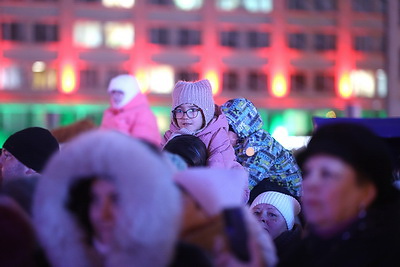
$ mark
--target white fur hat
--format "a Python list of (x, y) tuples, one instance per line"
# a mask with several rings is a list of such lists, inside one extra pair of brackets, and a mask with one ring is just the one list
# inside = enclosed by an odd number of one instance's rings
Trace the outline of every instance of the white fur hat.
[(131, 101), (140, 91), (141, 93), (139, 85), (135, 77), (131, 75), (126, 74), (122, 74), (115, 77), (110, 81), (108, 88), (108, 93), (111, 93), (111, 91), (116, 90), (121, 91), (124, 93), (124, 97), (122, 101), (119, 103), (114, 103), (111, 99), (111, 103), (112, 107), (117, 108), (121, 108)]
[(287, 225), (288, 230), (292, 229), (294, 225), (295, 218), (299, 213), (301, 209), (299, 202), (293, 197), (279, 192), (271, 191), (266, 192), (262, 193), (255, 198), (250, 207), (251, 210), (256, 206), (260, 204), (268, 204), (274, 206), (281, 213), (285, 220)]
[(175, 182), (183, 188), (204, 210), (208, 215), (213, 216), (217, 214), (226, 208), (231, 208), (245, 205), (244, 204), (244, 196), (248, 178), (247, 174), (244, 170), (230, 169), (224, 169), (200, 167), (193, 167), (186, 170), (176, 173), (174, 177)]
[(214, 116), (215, 110), (215, 105), (213, 97), (211, 83), (206, 79), (194, 82), (178, 81), (175, 86), (173, 90), (172, 97), (172, 110), (179, 106), (183, 104), (193, 104), (201, 108), (205, 118), (205, 124), (207, 124), (211, 121)]

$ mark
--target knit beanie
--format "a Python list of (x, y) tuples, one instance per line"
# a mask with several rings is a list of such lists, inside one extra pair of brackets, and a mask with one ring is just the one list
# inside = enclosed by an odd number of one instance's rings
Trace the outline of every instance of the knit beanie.
[(318, 127), (312, 136), (304, 152), (302, 152), (299, 163), (301, 166), (312, 156), (320, 154), (330, 155), (338, 158), (345, 162), (354, 168), (359, 175), (357, 175), (359, 182), (364, 181), (370, 181), (375, 185), (378, 191), (377, 196), (378, 200), (391, 198), (393, 191), (393, 180), (392, 167), (389, 149), (384, 141), (365, 126), (354, 123), (343, 123), (333, 123)]
[(183, 104), (193, 104), (200, 108), (204, 114), (205, 120), (205, 126), (211, 121), (214, 116), (215, 110), (215, 105), (212, 92), (212, 88), (209, 80), (205, 79), (195, 82), (178, 81), (175, 85), (172, 95), (172, 110), (179, 106)]
[(123, 100), (119, 103), (115, 103), (111, 99), (111, 104), (113, 108), (121, 108), (127, 104), (140, 92), (140, 88), (138, 83), (135, 77), (131, 75), (126, 74), (122, 74), (115, 77), (110, 81), (108, 88), (108, 93), (111, 93), (112, 90), (115, 90), (122, 91), (124, 94)]
[(7, 139), (3, 145), (3, 147), (22, 163), (26, 166), (40, 173), (53, 153), (59, 151), (59, 145), (57, 141), (53, 135), (46, 129), (39, 127), (29, 127), (13, 134)]
[(252, 203), (249, 209), (253, 209), (256, 206), (260, 204), (268, 204), (273, 206), (281, 213), (285, 220), (288, 230), (290, 230), (294, 227), (295, 218), (299, 213), (301, 208), (299, 203), (296, 199), (291, 196), (279, 192), (273, 191), (268, 191), (258, 195)]
[(193, 167), (186, 170), (176, 173), (174, 177), (175, 182), (180, 186), (194, 199), (196, 203), (200, 205), (205, 212), (210, 216), (216, 215), (226, 208), (231, 208), (241, 206), (243, 205), (244, 194), (247, 186), (247, 173), (242, 170), (232, 169), (224, 169), (200, 167)]

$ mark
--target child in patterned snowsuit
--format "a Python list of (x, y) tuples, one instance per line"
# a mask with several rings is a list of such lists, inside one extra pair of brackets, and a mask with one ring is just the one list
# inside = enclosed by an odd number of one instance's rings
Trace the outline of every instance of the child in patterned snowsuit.
[(302, 178), (300, 169), (291, 151), (287, 150), (268, 133), (262, 129), (263, 123), (260, 115), (252, 102), (244, 98), (232, 99), (223, 104), (221, 108), (228, 120), (230, 129), (237, 137), (237, 141), (234, 147), (238, 162), (249, 172), (249, 188), (251, 189), (263, 179), (268, 179), (276, 182), (285, 187), (293, 194), (297, 196), (301, 196), (301, 184)]

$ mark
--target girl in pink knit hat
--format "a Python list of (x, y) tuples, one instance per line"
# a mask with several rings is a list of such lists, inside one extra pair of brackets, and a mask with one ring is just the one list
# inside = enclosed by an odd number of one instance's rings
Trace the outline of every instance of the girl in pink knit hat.
[(207, 166), (227, 168), (236, 168), (240, 169), (243, 167), (236, 161), (236, 157), (228, 136), (228, 122), (225, 116), (215, 104), (213, 98), (211, 85), (208, 79), (192, 82), (180, 81), (176, 83), (172, 93), (172, 109), (170, 129), (164, 135), (163, 146), (171, 139), (176, 136), (182, 134), (191, 134), (197, 136), (203, 141), (207, 148), (208, 153)]

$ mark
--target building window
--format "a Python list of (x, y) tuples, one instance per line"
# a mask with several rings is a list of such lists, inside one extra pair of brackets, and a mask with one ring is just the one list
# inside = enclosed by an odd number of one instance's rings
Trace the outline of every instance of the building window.
[(21, 89), (21, 88), (24, 84), (24, 80), (23, 80), (26, 75), (24, 75), (22, 68), (15, 65), (11, 65), (3, 68), (0, 73), (0, 89), (3, 90), (14, 90)]
[(203, 4), (203, 0), (174, 0), (176, 7), (182, 10), (188, 11), (192, 10), (196, 10), (200, 8)]
[(179, 29), (178, 32), (178, 42), (180, 46), (184, 46), (199, 45), (201, 44), (201, 34), (199, 30), (185, 29)]
[(174, 4), (172, 2), (172, 0), (148, 0), (148, 3), (155, 5), (165, 6)]
[(239, 33), (236, 31), (224, 31), (220, 33), (220, 42), (222, 46), (237, 48), (239, 45)]
[(256, 48), (269, 47), (270, 45), (270, 35), (269, 33), (253, 31), (251, 31), (247, 33), (247, 39), (248, 47), (252, 48)]
[(85, 69), (80, 71), (80, 89), (84, 89), (82, 90), (89, 89), (94, 89), (98, 87), (99, 86), (99, 82), (98, 71), (95, 69)]
[(34, 40), (36, 42), (54, 42), (58, 41), (58, 26), (59, 25), (38, 23), (33, 26), (34, 32), (33, 30)]
[(199, 73), (197, 72), (192, 71), (188, 71), (184, 70), (185, 71), (178, 71), (176, 74), (176, 81), (195, 81), (199, 80)]
[(9, 23), (2, 23), (1, 26), (1, 32), (2, 40), (13, 41), (25, 41), (25, 35), (26, 37), (25, 31), (25, 27), (26, 26), (21, 23), (13, 22)]
[(306, 90), (306, 77), (304, 73), (295, 73), (290, 76), (290, 91), (295, 93), (299, 93), (307, 91)]
[(337, 1), (335, 0), (314, 0), (314, 9), (320, 11), (333, 11), (337, 10)]
[(74, 26), (74, 41), (76, 45), (85, 47), (86, 48), (93, 48), (100, 47), (103, 41), (103, 38), (101, 28), (101, 24), (100, 22), (88, 21), (79, 21), (81, 22), (76, 22)]
[(251, 71), (248, 73), (247, 80), (247, 86), (250, 91), (257, 92), (266, 92), (268, 91), (267, 84), (267, 75), (263, 73), (261, 73), (257, 71)]
[(288, 46), (291, 48), (299, 50), (305, 50), (307, 46), (306, 39), (306, 34), (302, 33), (292, 33), (288, 34)]
[(273, 10), (273, 0), (243, 0), (243, 5), (244, 9), (250, 12), (261, 12), (265, 13), (270, 12)]
[(272, 11), (273, 9), (273, 0), (217, 0), (216, 5), (219, 10), (226, 11), (232, 11), (241, 7), (245, 9), (246, 11), (254, 13), (257, 12), (267, 13)]
[(324, 73), (317, 73), (315, 77), (315, 90), (318, 92), (325, 93), (334, 94), (335, 90), (334, 89), (334, 77), (335, 76)]
[(129, 74), (128, 72), (122, 69), (118, 69), (118, 67), (116, 67), (108, 69), (107, 74), (106, 72), (106, 77), (105, 81), (104, 88), (108, 88), (108, 86), (111, 80), (112, 79), (117, 76), (123, 74)]
[(369, 52), (383, 52), (384, 50), (384, 40), (383, 38), (368, 36), (356, 36), (354, 39), (354, 50), (358, 51)]
[(116, 49), (123, 48), (121, 49), (126, 49), (131, 48), (134, 42), (134, 30), (133, 26), (129, 23), (108, 22), (104, 24), (105, 45), (108, 47)]
[(307, 0), (287, 0), (287, 8), (291, 10), (306, 10), (308, 9), (308, 5)]
[(335, 50), (336, 50), (336, 36), (331, 34), (315, 34), (314, 37), (314, 49), (318, 51)]
[(37, 61), (32, 64), (32, 89), (35, 91), (55, 91), (57, 88), (57, 71), (53, 68), (50, 67), (45, 63), (41, 61)]
[(364, 12), (368, 13), (377, 12), (383, 13), (386, 12), (387, 6), (386, 0), (352, 0), (352, 7), (353, 11), (360, 12)]
[(169, 30), (166, 28), (154, 28), (150, 29), (150, 42), (154, 44), (166, 45), (170, 44)]
[(223, 90), (234, 92), (236, 92), (239, 88), (239, 78), (237, 72), (232, 71), (228, 71), (223, 73), (223, 82), (222, 80), (223, 86)]

